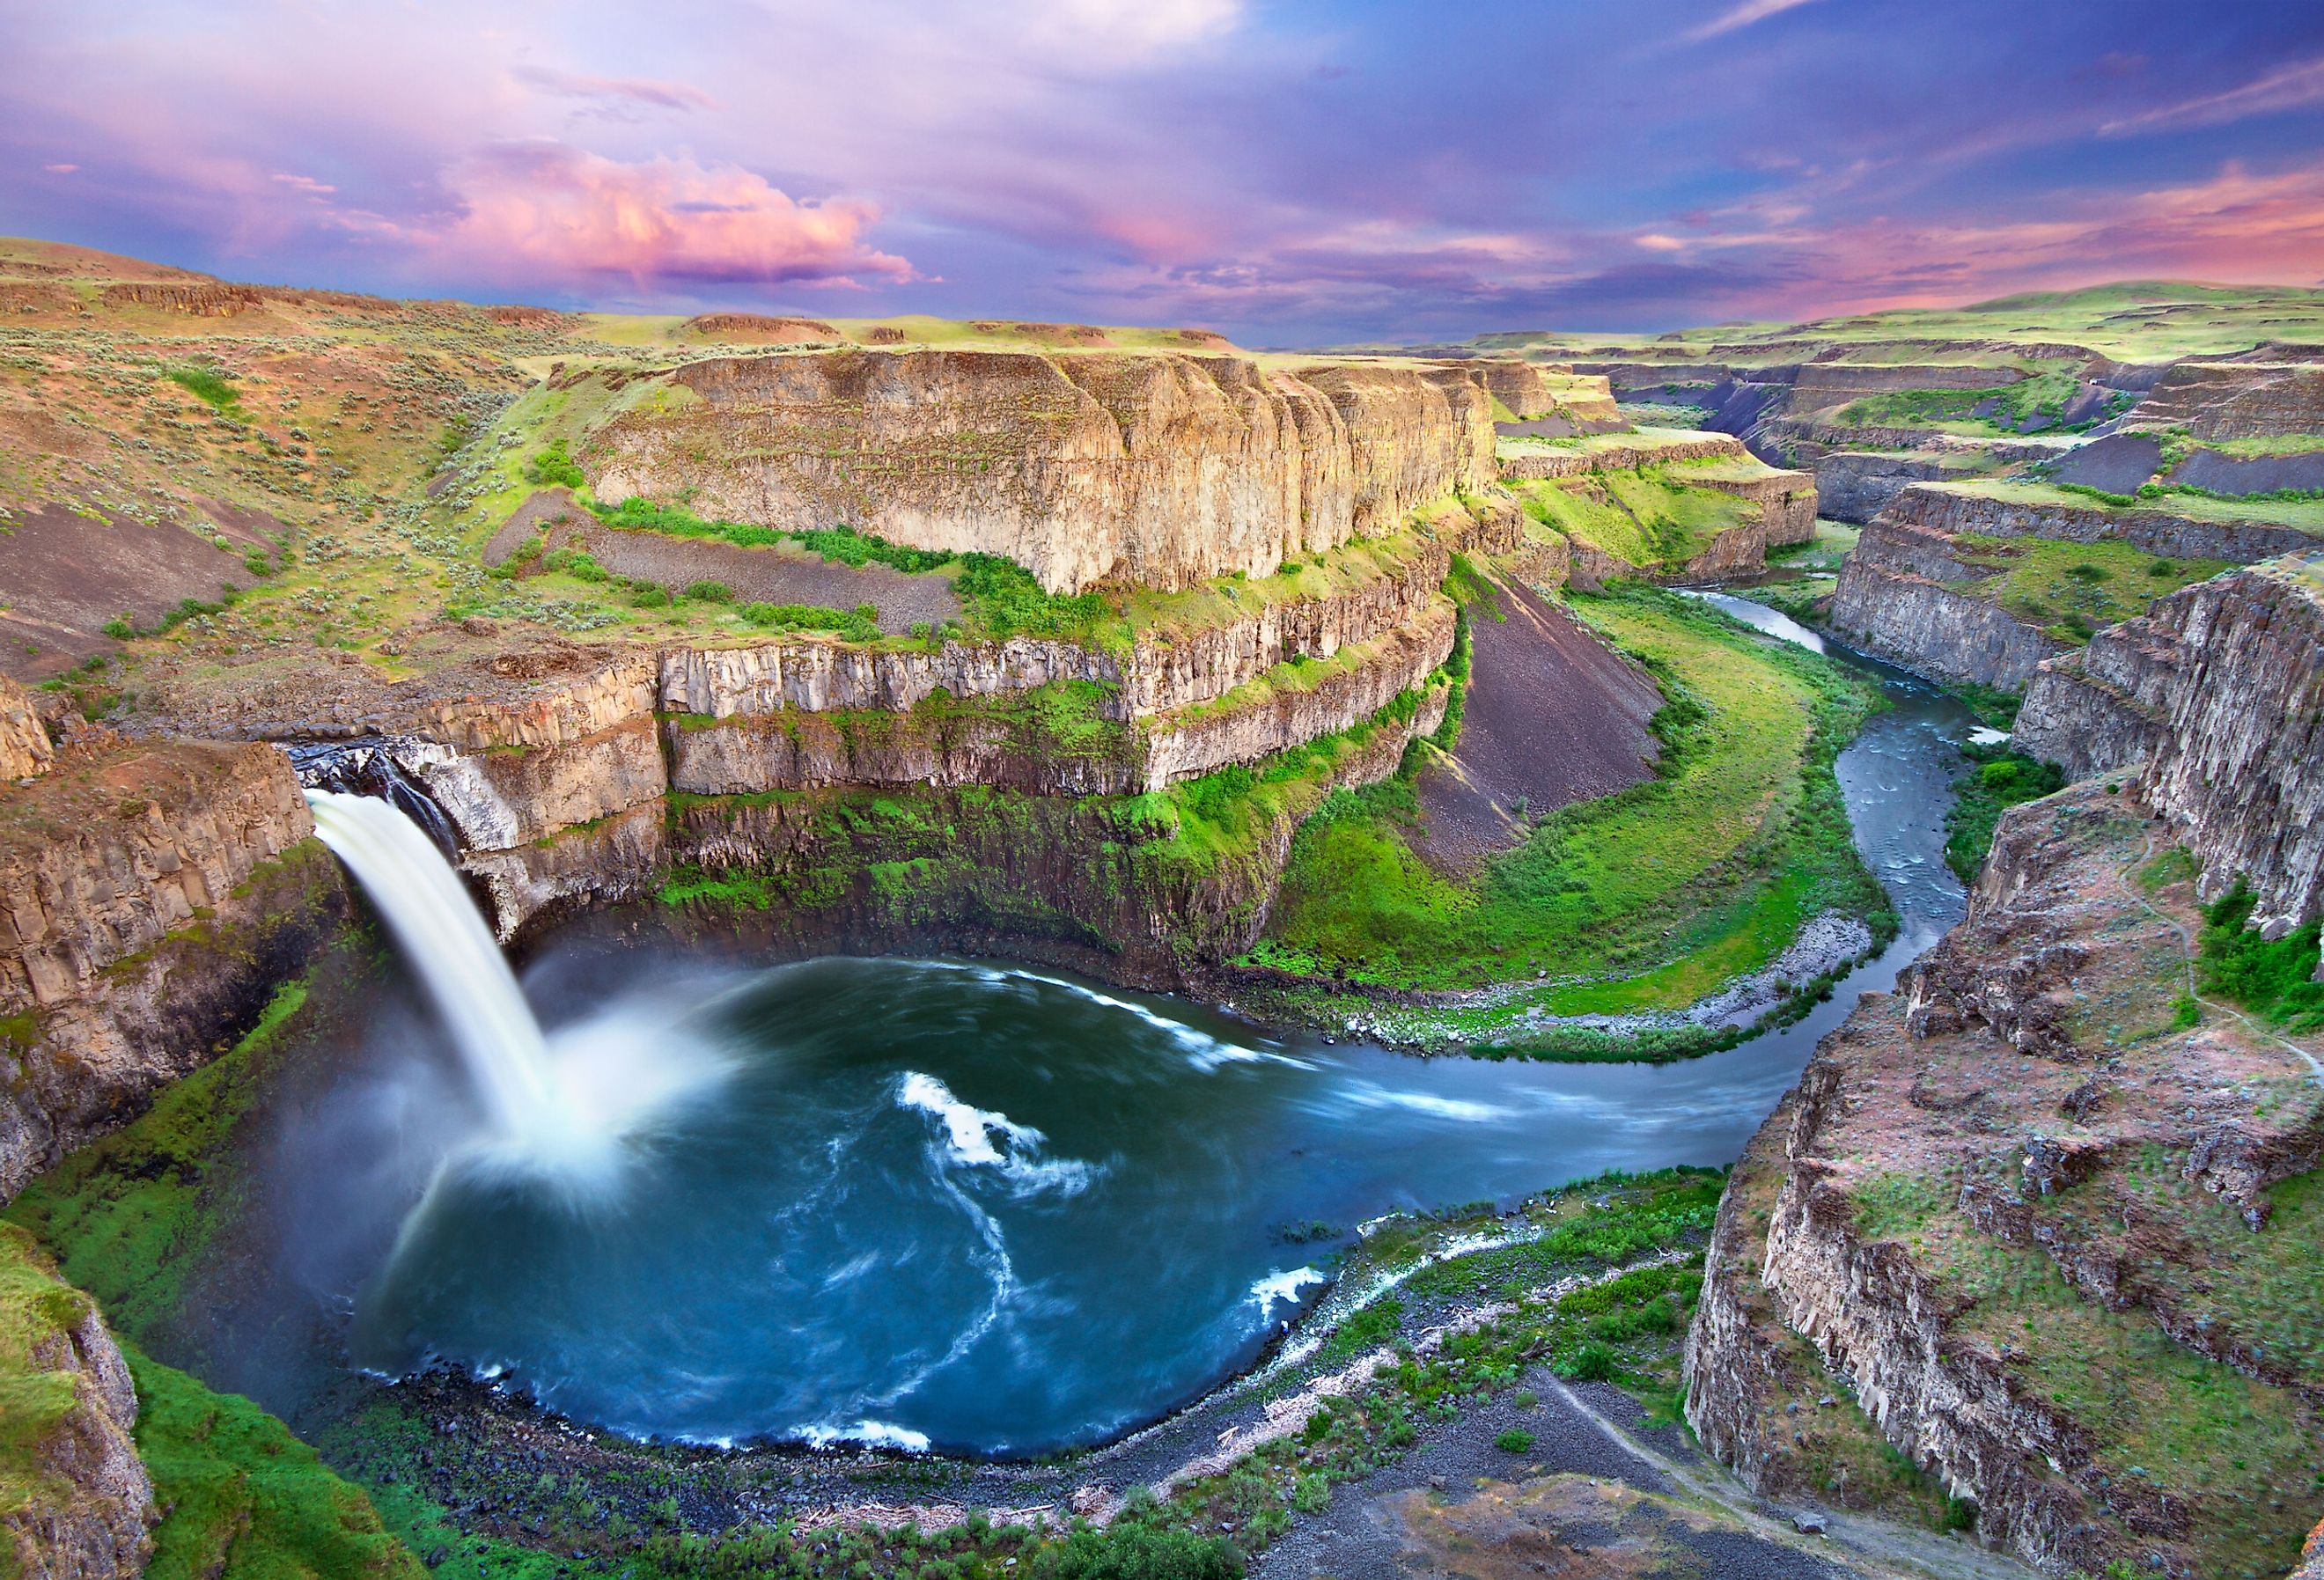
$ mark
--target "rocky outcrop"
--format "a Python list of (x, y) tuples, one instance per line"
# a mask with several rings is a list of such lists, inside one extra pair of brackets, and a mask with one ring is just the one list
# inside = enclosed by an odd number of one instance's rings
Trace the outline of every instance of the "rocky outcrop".
[(2184, 559), (2205, 559), (2246, 563), (2314, 547), (2318, 538), (2298, 528), (2255, 521), (2216, 521), (2177, 514), (2164, 508), (2122, 509), (2067, 504), (2046, 498), (2028, 499), (1987, 492), (1973, 485), (1912, 483), (1901, 490), (1886, 513), (1888, 520), (1949, 534), (2037, 538), (2072, 542), (2122, 541), (2155, 555)]
[(1820, 508), (1818, 488), (1812, 474), (1802, 471), (1766, 467), (1753, 462), (1749, 467), (1692, 468), (1674, 475), (1685, 483), (1740, 497), (1757, 504), (1766, 547), (1793, 546), (1812, 541)]
[(0, 1516), (14, 1573), (30, 1580), (133, 1580), (143, 1571), (152, 1546), (148, 1531), (161, 1519), (153, 1488), (131, 1437), (139, 1409), (130, 1371), (92, 1299), (66, 1285), (27, 1233), (13, 1224), (0, 1224), (0, 1378), (8, 1389), (10, 1506)]
[(2050, 667), (2031, 688), (2018, 733), (2024, 749), (2079, 767), (2116, 769), (2144, 760), (2136, 785), (2199, 861), (2202, 893), (2213, 896), (2243, 876), (2259, 897), (2254, 921), (2273, 938), (2317, 915), (2324, 895), (2324, 551), (2265, 563), (2190, 587), (2155, 603), (2145, 614), (2099, 633), (2079, 665)]
[[(2267, 1272), (2282, 1251), (2267, 1238), (2273, 1187), (2324, 1162), (2324, 1107), (2300, 1057), (2227, 1018), (2173, 1019), (2184, 950), (2193, 897), (2183, 884), (2148, 900), (2128, 877), (2169, 836), (2135, 797), (2093, 782), (2008, 813), (1964, 920), (1888, 994), (1868, 994), (1817, 1053), (1729, 1178), (1687, 1349), (1687, 1414), (1708, 1447), (1764, 1491), (1858, 1498), (1821, 1451), (1830, 1431), (1801, 1400), (1845, 1392), (1879, 1434), (1972, 1506), (1979, 1532), (2052, 1573), (2124, 1561), (2143, 1571), (2193, 1577), (2284, 1562), (2324, 1502), (2306, 1475), (2319, 1410), (2265, 1317), (2219, 1293)], [(2201, 1443), (2204, 1457), (2154, 1452), (2156, 1442)], [(2154, 1387), (2134, 1397), (2114, 1384), (2134, 1370)], [(2254, 1104), (2255, 1086), (2284, 1095)]]
[(0, 794), (0, 1028), (15, 1068), (0, 1104), (0, 1197), (83, 1141), (140, 1111), (155, 1090), (219, 1052), (344, 910), (336, 868), (314, 841), (307, 808), (285, 757), (269, 746), (101, 741), (69, 753), (49, 775)]
[(1003, 554), (1028, 567), (1049, 590), (1074, 591), (1107, 580), (1175, 590), (1238, 569), (1253, 575), (1391, 528), (1416, 506), (1457, 490), (1480, 490), (1492, 477), (1490, 399), (1475, 378), (1433, 378), (1419, 367), (1338, 364), (1277, 373), (1239, 357), (1094, 353), (1052, 358), (1037, 353), (846, 350), (820, 355), (711, 358), (661, 374), (586, 375), (659, 385), (593, 436), (581, 454), (599, 499), (687, 496), (703, 513), (785, 529), (822, 529), (839, 522), (918, 548)]
[(2002, 387), (2020, 382), (2025, 375), (2017, 368), (1962, 363), (1919, 364), (1811, 362), (1800, 366), (1792, 381), (1791, 411), (1800, 413), (1826, 410), (1877, 395), (1929, 390), (1980, 390)]
[(2324, 364), (2292, 361), (2264, 363), (2188, 361), (2172, 365), (2128, 416), (2126, 426), (2152, 430), (2181, 429), (2202, 441), (2324, 432)]
[(1897, 521), (1893, 512), (1867, 527), (1842, 569), (1828, 615), (1834, 629), (1863, 650), (1945, 680), (2015, 689), (2024, 687), (2043, 661), (2067, 651), (2067, 644), (2022, 622), (1997, 605), (1968, 590), (1987, 572), (1964, 565), (1954, 557), (1949, 535)]
[(29, 695), (13, 679), (0, 675), (0, 781), (26, 780), (46, 772), (53, 762), (51, 742)]
[(1730, 435), (1706, 430), (1666, 431), (1638, 435), (1635, 439), (1583, 448), (1509, 447), (1497, 459), (1500, 476), (1510, 482), (1580, 477), (1592, 473), (1703, 459), (1748, 459), (1750, 454), (1740, 440)]
[(1887, 507), (1909, 483), (1943, 479), (1964, 468), (1935, 457), (1889, 452), (1832, 450), (1815, 458), (1814, 476), (1820, 513), (1832, 519), (1858, 525), (1867, 524)]

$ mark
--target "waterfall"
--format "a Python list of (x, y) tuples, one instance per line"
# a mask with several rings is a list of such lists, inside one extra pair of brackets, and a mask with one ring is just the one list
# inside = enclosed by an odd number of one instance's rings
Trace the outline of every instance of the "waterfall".
[(305, 792), (320, 837), (353, 873), (374, 905), (425, 987), (504, 1137), (565, 1130), (567, 1117), (541, 1029), (492, 935), (453, 868), (420, 826), (387, 800), (311, 788)]

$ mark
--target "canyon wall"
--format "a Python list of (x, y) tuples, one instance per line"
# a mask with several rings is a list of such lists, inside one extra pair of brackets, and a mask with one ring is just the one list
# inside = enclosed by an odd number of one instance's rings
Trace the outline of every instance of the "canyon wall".
[[(2324, 1114), (2311, 1035), (2274, 1032), (2188, 994), (2199, 901), (2247, 881), (2261, 936), (2281, 938), (2324, 901), (2324, 550), (2255, 564), (2184, 588), (2039, 670), (2017, 723), (2019, 747), (2097, 778), (2006, 814), (1960, 923), (1887, 994), (1868, 994), (1749, 1146), (1724, 1198), (1688, 1352), (1688, 1415), (1708, 1447), (1768, 1494), (1877, 1501), (1878, 1485), (1848, 1482), (1849, 1426), (1885, 1437), (1974, 1508), (1978, 1530), (2052, 1573), (2118, 1562), (2175, 1577), (2282, 1570), (2324, 1501), (2305, 1473), (2324, 1415), (2304, 1354), (2324, 1335), (2270, 1331), (2282, 1305), (2239, 1302), (2227, 1292), (2264, 1286), (2313, 1248), (2307, 1217), (2279, 1227), (2276, 1188), (2324, 1165)], [(2192, 858), (2180, 879), (2156, 859), (2176, 845)], [(2133, 1397), (2116, 1385), (2134, 1374), (2153, 1385)]]
[(1740, 439), (1728, 434), (1703, 430), (1642, 436), (1635, 441), (1587, 448), (1514, 448), (1497, 458), (1499, 476), (1508, 481), (1572, 478), (1608, 470), (1622, 470), (1695, 459), (1746, 459), (1750, 455)]
[(1978, 585), (1995, 574), (1992, 567), (1967, 562), (1955, 550), (1959, 537), (2032, 538), (2080, 543), (2119, 541), (2160, 557), (2250, 562), (2316, 545), (2316, 537), (2295, 528), (2253, 521), (2210, 521), (2156, 509), (2119, 510), (2021, 499), (1970, 488), (1911, 482), (1900, 489), (1888, 507), (1867, 527), (1842, 570), (1830, 614), (1834, 629), (1866, 650), (1938, 678), (2017, 690), (2029, 685), (2041, 663), (2068, 651), (2070, 645), (1977, 594)]
[(2093, 781), (2007, 814), (1962, 921), (1887, 994), (1870, 994), (1818, 1048), (1801, 1080), (1745, 1152), (1723, 1200), (1687, 1353), (1687, 1414), (1707, 1447), (1767, 1494), (1877, 1505), (1886, 1480), (1852, 1442), (1884, 1437), (1965, 1502), (1980, 1534), (2053, 1574), (2118, 1562), (2175, 1577), (2281, 1571), (2324, 1503), (2307, 1473), (2320, 1416), (2295, 1346), (2313, 1341), (2271, 1330), (2274, 1316), (2221, 1292), (2281, 1275), (2313, 1225), (2274, 1226), (2275, 1188), (2324, 1162), (2324, 1102), (2300, 1056), (2227, 1016), (2175, 1014), (2194, 900), (2188, 883), (2145, 894), (2132, 874), (2170, 843), (2171, 825), (2136, 799)]
[(1106, 581), (1175, 591), (1237, 569), (1254, 575), (1393, 528), (1413, 507), (1457, 491), (1482, 490), (1493, 478), (1491, 397), (1478, 376), (1435, 376), (1416, 365), (1323, 365), (1286, 374), (1224, 356), (844, 351), (826, 354), (711, 358), (664, 373), (627, 375), (663, 386), (597, 430), (580, 454), (599, 500), (688, 498), (701, 513), (790, 531), (844, 523), (917, 548), (1002, 554), (1027, 566), (1050, 591), (1075, 591)]
[(52, 771), (0, 799), (0, 1025), (14, 1070), (0, 1105), (0, 1197), (81, 1143), (141, 1110), (156, 1090), (219, 1052), (345, 910), (336, 867), (316, 842), (301, 793), (281, 753), (263, 745), (101, 741), (64, 753)]
[(1990, 571), (1965, 565), (1953, 556), (1950, 535), (1904, 520), (1893, 510), (1866, 528), (1841, 569), (1829, 616), (1834, 630), (1863, 650), (1944, 680), (2015, 689), (2024, 687), (2043, 661), (2067, 651), (2067, 645), (1969, 590)]
[(2191, 586), (2156, 602), (2144, 615), (2098, 633), (2077, 662), (2050, 665), (2034, 679), (2017, 728), (2021, 749), (2084, 772), (2139, 766), (2135, 786), (2199, 862), (2201, 892), (2211, 897), (2244, 876), (2259, 898), (2254, 921), (2273, 938), (2314, 917), (2324, 896), (2324, 550), (2275, 559)]
[(2163, 507), (2125, 509), (2066, 504), (2048, 499), (2018, 499), (1970, 487), (1914, 484), (1901, 490), (1886, 513), (1889, 520), (1949, 534), (1970, 534), (2003, 538), (2027, 537), (2074, 542), (2122, 541), (2153, 554), (2176, 559), (2207, 559), (2247, 563), (2317, 546), (2317, 536), (2296, 527), (2248, 520), (2217, 521), (2181, 514)]
[(1833, 450), (1815, 457), (1813, 470), (1820, 513), (1834, 520), (1858, 525), (1868, 524), (1889, 506), (1906, 486), (1916, 482), (1942, 480), (1960, 469), (1937, 457), (1889, 452)]
[(2129, 415), (2126, 426), (2150, 430), (2181, 429), (2196, 439), (2213, 440), (2310, 434), (2324, 431), (2324, 364), (2310, 362), (2187, 362), (2172, 365)]

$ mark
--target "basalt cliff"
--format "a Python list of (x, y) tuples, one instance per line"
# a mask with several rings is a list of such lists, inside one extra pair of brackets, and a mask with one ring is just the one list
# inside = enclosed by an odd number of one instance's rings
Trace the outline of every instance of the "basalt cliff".
[(837, 521), (916, 548), (1000, 553), (1028, 566), (1050, 591), (1076, 591), (1105, 580), (1176, 590), (1237, 569), (1253, 575), (1389, 528), (1412, 508), (1451, 493), (1483, 491), (1493, 479), (1492, 394), (1472, 372), (1342, 364), (1275, 373), (1242, 358), (1180, 356), (1039, 355), (927, 350), (709, 359), (645, 377), (665, 387), (628, 393), (629, 411), (595, 434), (581, 457), (600, 500), (688, 495), (702, 511), (780, 529), (819, 529)]
[[(1877, 1503), (1883, 1478), (1863, 1444), (1885, 1441), (1938, 1478), (1982, 1535), (2055, 1574), (2110, 1565), (2182, 1576), (2282, 1573), (2324, 1508), (2313, 1459), (2324, 1408), (2311, 1306), (2290, 1291), (2315, 1274), (2324, 1108), (2314, 1037), (2280, 1030), (2207, 988), (2192, 957), (2201, 900), (2248, 882), (2266, 937), (2314, 919), (2324, 891), (2312, 836), (2324, 755), (2315, 738), (2324, 599), (2307, 559), (2237, 570), (2179, 594), (2041, 673), (2022, 742), (2100, 773), (2006, 815), (1960, 924), (1889, 993), (1866, 996), (1750, 1145), (1723, 1201), (1689, 1346), (1688, 1417), (1709, 1447), (1773, 1496)], [(2084, 665), (2103, 654), (2103, 685)]]

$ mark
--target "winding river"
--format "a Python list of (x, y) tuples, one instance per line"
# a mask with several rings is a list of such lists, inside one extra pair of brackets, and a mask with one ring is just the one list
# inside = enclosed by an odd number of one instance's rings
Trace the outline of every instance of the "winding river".
[[(1319, 1292), (1331, 1254), (1363, 1220), (1391, 1209), (1519, 1197), (1603, 1170), (1729, 1161), (1859, 993), (1883, 989), (1960, 913), (1962, 893), (1941, 861), (1942, 820), (1970, 716), (1919, 679), (1840, 653), (1871, 670), (1892, 699), (1837, 762), (1858, 843), (1895, 898), (1901, 934), (1799, 1023), (1724, 1053), (1666, 1066), (1489, 1063), (1273, 1036), (1199, 1007), (1009, 966), (945, 959), (825, 959), (762, 970), (693, 968), (656, 955), (546, 950), (527, 975), (528, 996), (595, 1027), (594, 1040), (682, 1052), (713, 1075), (639, 1134), (614, 1185), (575, 1191), (458, 1142), (459, 1077), (413, 1049), (426, 1040), (419, 1021), (377, 1037), (366, 1067), (312, 1108), (272, 1166), (300, 1212), (288, 1234), (303, 1287), (324, 1294), (355, 1364), (386, 1376), (447, 1363), (524, 1391), (555, 1410), (639, 1437), (696, 1441), (857, 1441), (1012, 1458), (1105, 1441), (1191, 1400), (1248, 1363)], [(1788, 640), (1822, 643), (1777, 613), (1732, 596), (1706, 594), (1719, 607)]]

